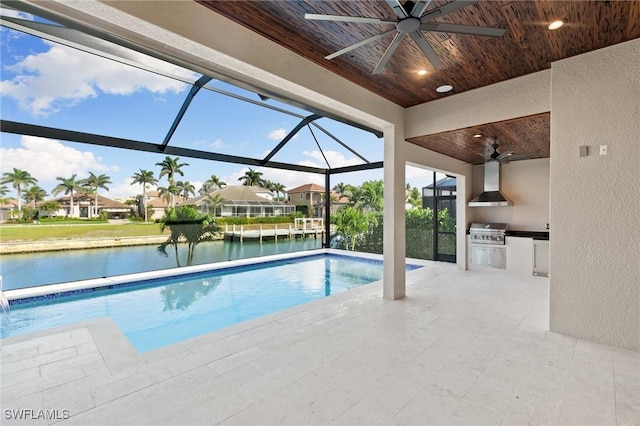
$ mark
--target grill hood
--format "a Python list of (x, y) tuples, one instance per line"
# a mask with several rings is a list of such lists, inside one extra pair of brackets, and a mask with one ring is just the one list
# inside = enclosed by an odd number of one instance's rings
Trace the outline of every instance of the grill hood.
[(485, 162), (484, 169), (484, 191), (477, 196), (468, 203), (468, 207), (499, 206), (509, 206), (513, 203), (505, 196), (500, 191), (500, 162), (493, 160)]

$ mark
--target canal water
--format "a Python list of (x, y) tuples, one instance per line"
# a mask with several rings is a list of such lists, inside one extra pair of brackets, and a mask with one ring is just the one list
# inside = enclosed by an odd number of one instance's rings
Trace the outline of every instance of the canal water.
[[(172, 268), (177, 266), (174, 252), (171, 246), (167, 248), (167, 258), (157, 252), (157, 245), (49, 252), (3, 255), (0, 261), (0, 274), (3, 279), (3, 290), (7, 290), (72, 281)], [(321, 248), (322, 239), (308, 238), (294, 240), (255, 242), (232, 242), (218, 241), (202, 243), (196, 247), (193, 264), (197, 265), (209, 263)], [(181, 265), (185, 267), (186, 247), (180, 250)]]

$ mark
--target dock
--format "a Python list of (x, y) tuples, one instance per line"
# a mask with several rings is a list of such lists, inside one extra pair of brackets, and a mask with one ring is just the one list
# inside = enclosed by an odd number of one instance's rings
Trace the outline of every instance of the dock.
[(238, 241), (242, 242), (246, 239), (251, 240), (257, 240), (261, 242), (265, 239), (272, 239), (277, 242), (278, 238), (289, 239), (313, 237), (316, 238), (322, 238), (324, 234), (323, 218), (302, 218), (296, 219), (294, 224), (269, 224), (247, 225), (225, 225), (224, 238), (227, 241)]

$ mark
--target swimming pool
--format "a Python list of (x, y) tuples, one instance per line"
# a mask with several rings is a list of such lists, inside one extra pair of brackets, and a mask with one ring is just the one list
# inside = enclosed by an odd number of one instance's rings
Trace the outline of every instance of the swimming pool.
[[(10, 312), (3, 318), (1, 330), (2, 338), (38, 331), (93, 318), (108, 316), (118, 325), (134, 347), (141, 353), (251, 319), (382, 279), (382, 262), (374, 260), (329, 253), (312, 255), (164, 278), (69, 291), (52, 295), (12, 300)], [(407, 269), (416, 269), (416, 265), (408, 265)]]

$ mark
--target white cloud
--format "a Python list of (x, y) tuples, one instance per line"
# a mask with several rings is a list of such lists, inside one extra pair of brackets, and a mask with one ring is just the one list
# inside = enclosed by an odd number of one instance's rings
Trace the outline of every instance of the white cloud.
[(5, 172), (10, 171), (14, 168), (26, 170), (39, 181), (39, 185), (56, 182), (56, 176), (68, 177), (75, 173), (79, 179), (88, 176), (89, 171), (99, 174), (120, 171), (118, 166), (104, 164), (102, 158), (89, 151), (83, 151), (67, 146), (56, 140), (30, 136), (21, 136), (21, 148), (0, 148), (0, 171)]
[[(268, 134), (268, 139), (276, 141), (280, 141), (285, 138), (285, 136), (290, 132), (283, 128), (279, 128), (272, 131)], [(298, 134), (295, 134), (292, 139), (296, 139), (298, 136)]]
[[(117, 198), (121, 199), (125, 199), (132, 198), (142, 193), (142, 186), (138, 184), (131, 185), (133, 178), (128, 177), (119, 182), (109, 185), (107, 185), (110, 191), (106, 191), (101, 189), (99, 194), (115, 200)], [(148, 185), (147, 190), (151, 190)]]
[[(19, 74), (13, 78), (0, 82), (0, 88), (3, 94), (16, 100), (22, 109), (33, 115), (45, 116), (56, 112), (65, 107), (75, 105), (86, 99), (97, 97), (100, 93), (116, 95), (128, 95), (144, 90), (157, 94), (182, 91), (187, 87), (184, 83), (109, 60), (61, 45), (45, 42), (51, 47), (48, 51), (30, 55), (5, 69)], [(178, 67), (162, 64), (163, 68), (173, 67), (176, 74), (185, 74), (186, 71)], [(141, 56), (141, 61), (151, 63), (155, 60)]]
[(428, 169), (417, 167), (409, 166), (405, 167), (406, 180), (409, 184), (413, 180), (418, 180), (431, 179), (433, 175), (433, 171)]
[(224, 146), (224, 144), (222, 140), (221, 139), (217, 139), (211, 143), (211, 147), (216, 148), (220, 148)]
[[(323, 152), (331, 168), (336, 168), (359, 164), (363, 161), (355, 157), (347, 160), (342, 153), (335, 151), (328, 150)], [(313, 167), (327, 168), (327, 165), (321, 152), (316, 150), (312, 151), (304, 151), (303, 154), (314, 159), (315, 160), (303, 160), (298, 164)]]

